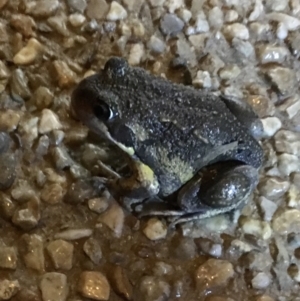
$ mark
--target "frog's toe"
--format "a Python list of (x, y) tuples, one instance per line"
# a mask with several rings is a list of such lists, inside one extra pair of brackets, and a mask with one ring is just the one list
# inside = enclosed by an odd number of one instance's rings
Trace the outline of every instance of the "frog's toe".
[(201, 188), (201, 201), (205, 204), (210, 206), (214, 208), (228, 208), (233, 206), (238, 207), (241, 203), (245, 202), (245, 199), (248, 198), (255, 188), (258, 182), (258, 170), (251, 166), (245, 165), (237, 166), (230, 169), (225, 173), (217, 177), (203, 189)]

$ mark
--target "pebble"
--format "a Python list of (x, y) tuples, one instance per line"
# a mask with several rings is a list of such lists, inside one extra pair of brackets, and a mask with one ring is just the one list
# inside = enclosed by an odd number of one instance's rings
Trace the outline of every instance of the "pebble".
[(159, 276), (168, 275), (172, 275), (173, 272), (174, 274), (174, 269), (171, 265), (161, 261), (160, 262), (156, 262), (154, 268), (153, 266), (153, 271), (155, 275)]
[(266, 2), (266, 6), (268, 10), (279, 12), (280, 11), (284, 11), (286, 8), (288, 4), (288, 0), (267, 0)]
[(288, 202), (287, 203), (288, 207), (293, 208), (297, 208), (299, 204), (300, 198), (300, 192), (296, 185), (292, 184), (291, 184), (290, 188), (287, 194), (287, 198)]
[(124, 221), (125, 217), (124, 212), (121, 206), (119, 206), (115, 201), (106, 211), (99, 216), (98, 221), (99, 222), (104, 224), (112, 230), (116, 237), (121, 237), (124, 225)]
[(30, 18), (32, 17), (21, 14), (13, 14), (10, 20), (10, 25), (23, 35), (23, 36), (27, 38), (31, 37), (35, 35), (36, 24), (33, 18)]
[(71, 11), (80, 12), (78, 13), (83, 13), (85, 10), (87, 6), (87, 4), (86, 0), (67, 0), (67, 3)]
[(75, 84), (76, 80), (76, 74), (70, 68), (67, 64), (66, 62), (59, 60), (55, 60), (53, 63), (55, 70), (57, 74), (58, 83), (61, 88), (67, 88), (72, 85)]
[(8, 269), (15, 270), (17, 267), (17, 263), (18, 259), (17, 252), (15, 247), (10, 247), (0, 246), (0, 268), (4, 269)]
[(127, 300), (132, 300), (133, 296), (133, 288), (131, 283), (126, 273), (126, 270), (120, 266), (116, 264), (113, 268), (111, 278), (110, 280), (113, 288), (116, 293), (122, 297)]
[(165, 224), (160, 220), (158, 218), (154, 217), (155, 218), (150, 218), (147, 222), (147, 223), (144, 229), (143, 228), (143, 232), (149, 240), (157, 240), (165, 238), (167, 234), (167, 228)]
[(105, 211), (108, 207), (109, 205), (108, 198), (106, 197), (97, 197), (99, 198), (95, 198), (88, 200), (88, 205), (89, 209), (97, 213), (101, 213)]
[[(86, 14), (90, 19), (94, 19), (99, 20), (103, 19), (107, 14), (109, 10), (109, 6), (106, 2), (105, 0), (90, 0), (87, 5)], [(112, 17), (117, 18), (120, 12), (118, 12), (118, 9), (115, 9), (115, 10), (113, 13)], [(117, 20), (112, 20), (110, 21), (115, 21), (120, 19), (115, 19)]]
[(279, 40), (283, 40), (287, 38), (288, 34), (288, 30), (285, 24), (280, 22), (279, 22), (277, 26), (276, 33), (277, 37)]
[(24, 72), (24, 71), (19, 68), (17, 68), (12, 72), (10, 80), (10, 88), (14, 98), (17, 99), (23, 98), (21, 99), (26, 100), (31, 97), (31, 93), (29, 88), (28, 85), (28, 79)]
[(14, 214), (12, 218), (12, 222), (24, 230), (30, 230), (36, 227), (37, 226), (40, 219), (40, 201), (35, 197), (15, 210)]
[(70, 155), (67, 149), (63, 146), (56, 146), (58, 147), (53, 147), (51, 150), (51, 154), (56, 167), (58, 170), (62, 170), (69, 167), (74, 167), (75, 163), (70, 156)]
[(193, 80), (193, 82), (192, 82), (195, 87), (204, 88), (211, 88), (212, 84), (212, 81), (210, 75), (208, 71), (204, 71), (200, 70), (198, 71), (196, 76)]
[(71, 229), (65, 230), (54, 235), (55, 239), (72, 240), (77, 240), (82, 238), (91, 236), (93, 232), (93, 230), (91, 229), (85, 228), (87, 229)]
[(68, 295), (69, 289), (67, 281), (67, 276), (61, 273), (53, 272), (48, 272), (50, 273), (45, 273), (42, 277), (40, 284), (40, 288), (42, 295), (42, 297), (43, 301), (64, 301), (66, 300)]
[(9, 197), (4, 194), (1, 193), (0, 196), (0, 217), (6, 220), (11, 220), (12, 217), (14, 213), (16, 206), (11, 200)]
[(230, 9), (231, 10), (227, 10), (225, 13), (224, 19), (225, 23), (232, 23), (238, 20), (239, 16), (236, 10), (234, 10)]
[(262, 64), (275, 63), (282, 64), (290, 54), (289, 50), (285, 47), (281, 46), (276, 46), (267, 44), (260, 47), (259, 47), (258, 51), (258, 55), (259, 59)]
[(299, 171), (300, 169), (300, 162), (298, 156), (293, 155), (289, 154), (280, 154), (282, 155), (278, 156), (278, 169), (281, 173), (284, 176), (288, 176), (293, 172)]
[(25, 13), (31, 15), (35, 17), (41, 17), (45, 18), (49, 17), (54, 14), (57, 10), (59, 8), (60, 4), (58, 0), (44, 0), (40, 1), (26, 1), (25, 4), (26, 10), (25, 8)]
[(293, 31), (299, 29), (300, 25), (300, 21), (299, 19), (289, 15), (282, 13), (277, 12), (273, 12), (266, 15), (266, 16), (268, 20), (279, 22), (283, 23), (285, 27), (286, 27), (288, 31)]
[(70, 270), (72, 268), (74, 245), (70, 243), (61, 239), (60, 239), (50, 242), (47, 246), (47, 251), (50, 257), (55, 268), (56, 269), (66, 270)]
[(159, 38), (154, 35), (152, 35), (149, 40), (147, 44), (147, 47), (153, 52), (157, 54), (159, 54), (163, 53), (166, 48), (165, 42)]
[(41, 115), (39, 125), (39, 133), (41, 134), (45, 134), (50, 132), (54, 130), (58, 130), (62, 129), (62, 125), (60, 122), (58, 117), (52, 110), (48, 109), (43, 109), (41, 113)]
[(271, 137), (282, 127), (282, 123), (280, 119), (277, 117), (268, 117), (261, 119), (261, 120), (263, 127), (263, 133), (264, 137)]
[(9, 300), (15, 295), (16, 295), (21, 288), (18, 280), (13, 280), (1, 279), (0, 282), (0, 300)]
[(265, 177), (258, 185), (258, 189), (260, 194), (267, 198), (271, 200), (277, 200), (287, 192), (290, 186), (290, 182), (274, 177)]
[(156, 7), (161, 6), (164, 4), (165, 0), (149, 0), (150, 3), (152, 7)]
[(264, 272), (260, 272), (252, 278), (251, 283), (253, 288), (256, 289), (265, 289), (270, 285), (271, 281), (270, 277), (265, 273)]
[(287, 130), (281, 130), (276, 133), (276, 134), (274, 138), (275, 140), (275, 148), (277, 152), (282, 153), (286, 153), (294, 155), (300, 155), (300, 134), (298, 133)]
[(70, 32), (67, 27), (67, 17), (64, 15), (57, 15), (47, 19), (47, 25), (48, 23), (51, 27), (53, 29), (58, 33), (64, 37), (68, 37), (70, 36)]
[(219, 70), (219, 75), (222, 80), (230, 80), (235, 78), (239, 75), (241, 71), (239, 67), (237, 65), (233, 64), (234, 65), (229, 65), (224, 67)]
[(222, 68), (226, 65), (225, 64), (216, 54), (208, 54), (204, 56), (203, 56), (200, 61), (200, 66), (201, 70), (206, 71), (207, 71), (213, 76), (217, 76), (217, 74), (221, 68)]
[(255, 56), (255, 53), (254, 48), (250, 42), (248, 41), (244, 41), (238, 38), (233, 38), (232, 43), (233, 47), (240, 53), (247, 58), (251, 58)]
[(235, 23), (228, 25), (224, 26), (223, 32), (226, 37), (231, 40), (235, 38), (237, 38), (243, 40), (248, 40), (249, 38), (249, 33), (248, 28), (244, 25), (240, 23)]
[(138, 288), (139, 292), (137, 300), (146, 300), (144, 301), (161, 300), (167, 299), (170, 295), (170, 287), (168, 283), (155, 277), (151, 276), (143, 276), (141, 280)]
[(209, 11), (208, 15), (208, 19), (210, 26), (216, 29), (220, 29), (223, 25), (224, 19), (224, 15), (222, 10), (217, 6), (215, 6)]
[(258, 201), (263, 214), (264, 220), (267, 221), (267, 222), (272, 220), (273, 215), (276, 211), (278, 207), (278, 205), (274, 202), (262, 196), (261, 196)]
[(79, 13), (75, 13), (71, 15), (69, 15), (68, 20), (70, 24), (74, 27), (78, 27), (82, 26), (85, 22), (86, 20), (85, 16)]
[(282, 114), (284, 114), (287, 118), (291, 119), (297, 115), (299, 113), (300, 109), (300, 97), (297, 93), (296, 95), (289, 97), (279, 106), (278, 107), (278, 108)]
[(281, 235), (285, 235), (291, 233), (299, 233), (300, 227), (300, 211), (297, 209), (287, 209), (282, 212), (274, 217), (273, 220), (272, 226), (273, 230)]
[(185, 22), (183, 23), (188, 23), (190, 20), (192, 16), (192, 12), (191, 14), (190, 10), (183, 8), (181, 9), (180, 9), (177, 15)]
[(167, 14), (169, 13), (165, 14), (163, 18), (161, 18), (160, 25), (161, 30), (164, 35), (169, 36), (175, 36), (180, 32), (181, 32), (184, 26), (184, 22), (174, 14)]
[(173, 13), (178, 9), (184, 6), (185, 6), (184, 0), (165, 0), (164, 6), (165, 6), (170, 13)]
[(268, 222), (258, 220), (250, 218), (245, 218), (242, 222), (242, 228), (245, 233), (249, 234), (262, 238), (263, 240), (267, 240), (271, 237), (272, 233), (272, 230)]
[(128, 60), (128, 63), (133, 66), (140, 64), (145, 51), (144, 46), (144, 44), (140, 43), (134, 43), (130, 48)]
[(8, 132), (12, 132), (13, 131), (17, 128), (21, 118), (21, 112), (20, 112), (13, 110), (7, 109), (7, 110), (0, 112), (0, 131)]
[(264, 10), (264, 7), (261, 0), (256, 0), (255, 3), (254, 7), (252, 11), (249, 16), (248, 20), (251, 22), (252, 22), (258, 19), (262, 14)]
[(100, 272), (88, 271), (86, 271), (81, 273), (78, 285), (78, 289), (82, 296), (93, 300), (108, 300), (110, 295), (110, 287), (106, 277)]
[(25, 180), (19, 179), (15, 184), (11, 192), (11, 194), (12, 198), (20, 203), (24, 203), (31, 200), (31, 199), (35, 197), (35, 192), (27, 180)]
[(107, 20), (110, 21), (114, 21), (126, 19), (128, 15), (127, 12), (122, 5), (121, 5), (117, 2), (116, 1), (112, 1), (110, 8), (106, 17)]
[(197, 268), (195, 275), (195, 279), (196, 285), (198, 289), (201, 293), (208, 290), (212, 290), (213, 288), (226, 285), (230, 278), (234, 277), (234, 272), (233, 265), (229, 261), (217, 259), (209, 259)]
[(98, 241), (95, 239), (91, 237), (87, 239), (83, 246), (83, 249), (85, 253), (95, 265), (98, 265), (102, 257), (102, 252), (101, 247)]
[(25, 234), (21, 237), (25, 243), (26, 251), (23, 257), (24, 259), (25, 264), (27, 268), (35, 270), (41, 273), (45, 271), (44, 245), (42, 237), (36, 234)]

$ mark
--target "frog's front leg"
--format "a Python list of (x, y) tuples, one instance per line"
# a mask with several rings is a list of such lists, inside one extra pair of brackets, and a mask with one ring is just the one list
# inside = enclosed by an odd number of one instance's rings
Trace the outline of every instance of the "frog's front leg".
[(159, 184), (157, 178), (151, 168), (139, 161), (132, 161), (130, 164), (131, 170), (132, 172), (130, 177), (124, 177), (116, 178), (109, 180), (107, 180), (106, 184), (109, 189), (115, 192), (121, 196), (126, 196), (127, 198), (131, 198), (139, 200), (143, 199), (148, 198), (155, 195), (159, 192)]

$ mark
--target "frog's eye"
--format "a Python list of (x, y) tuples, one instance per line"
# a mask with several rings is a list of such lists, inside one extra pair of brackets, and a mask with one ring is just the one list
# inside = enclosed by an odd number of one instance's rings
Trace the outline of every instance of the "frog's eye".
[(102, 103), (103, 104), (96, 105), (93, 110), (95, 115), (99, 120), (106, 121), (112, 119), (114, 116), (114, 114), (110, 107), (106, 104)]

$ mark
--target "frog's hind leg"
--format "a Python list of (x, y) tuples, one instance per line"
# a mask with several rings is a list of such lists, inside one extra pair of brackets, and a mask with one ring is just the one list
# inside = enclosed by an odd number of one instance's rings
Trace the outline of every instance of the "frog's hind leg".
[(224, 102), (226, 106), (237, 119), (248, 129), (250, 133), (254, 138), (259, 139), (262, 137), (263, 131), (263, 126), (261, 121), (258, 116), (254, 111), (253, 109), (247, 102), (237, 98), (233, 97), (221, 96), (220, 99)]
[(186, 213), (173, 222), (172, 225), (188, 221), (207, 218), (221, 214), (228, 213), (240, 208), (246, 203), (258, 182), (258, 170), (251, 166), (247, 165), (242, 165), (236, 161), (230, 162), (222, 162), (209, 166), (201, 171), (199, 178), (194, 178), (182, 188), (178, 195), (178, 204)]

